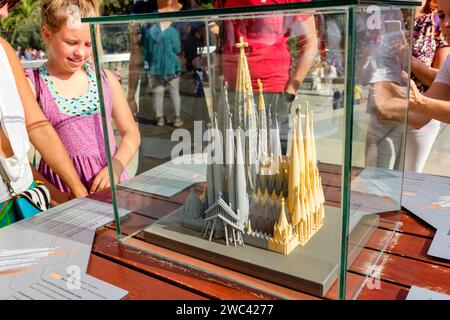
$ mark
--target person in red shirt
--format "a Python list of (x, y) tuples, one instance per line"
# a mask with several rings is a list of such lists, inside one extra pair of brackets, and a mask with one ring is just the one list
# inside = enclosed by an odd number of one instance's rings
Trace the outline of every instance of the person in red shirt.
[[(282, 136), (282, 141), (289, 128), (288, 117), (290, 104), (294, 99), (300, 86), (312, 65), (317, 54), (318, 44), (314, 17), (310, 15), (276, 15), (269, 17), (228, 20), (224, 21), (220, 35), (222, 64), (219, 73), (223, 75), (231, 91), (235, 88), (237, 65), (239, 50), (235, 45), (241, 36), (248, 45), (245, 51), (252, 81), (253, 91), (258, 92), (257, 79), (261, 80), (264, 86), (264, 96), (266, 106), (271, 105), (273, 115), (277, 114)], [(300, 2), (309, 2), (309, 0), (219, 0), (215, 4), (216, 8), (242, 6), (251, 6)], [(297, 38), (297, 56), (292, 56), (288, 48), (288, 39)]]

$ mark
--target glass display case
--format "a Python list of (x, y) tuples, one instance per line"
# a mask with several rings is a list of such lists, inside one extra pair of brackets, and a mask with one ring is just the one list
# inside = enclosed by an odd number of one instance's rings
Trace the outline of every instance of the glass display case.
[[(143, 14), (127, 16), (89, 18), (94, 45), (94, 60), (99, 81), (102, 69), (112, 69), (120, 79), (140, 130), (141, 141), (137, 156), (126, 166), (129, 178), (111, 187), (118, 239), (124, 245), (136, 246), (135, 236), (153, 245), (139, 249), (158, 256), (162, 252), (150, 249), (161, 247), (216, 264), (255, 277), (316, 296), (345, 299), (355, 298), (364, 285), (376, 285), (378, 259), (398, 226), (402, 189), (403, 162), (409, 82), (412, 27), (416, 2), (400, 1), (346, 1), (317, 1), (265, 6)], [(113, 150), (108, 149), (110, 182), (117, 176)], [(107, 101), (108, 88), (99, 86), (101, 101)], [(129, 60), (115, 62), (112, 57), (129, 55)], [(111, 121), (102, 102), (103, 122)], [(121, 209), (130, 210), (129, 214), (120, 216)], [(382, 240), (377, 233), (379, 229), (384, 230)]]

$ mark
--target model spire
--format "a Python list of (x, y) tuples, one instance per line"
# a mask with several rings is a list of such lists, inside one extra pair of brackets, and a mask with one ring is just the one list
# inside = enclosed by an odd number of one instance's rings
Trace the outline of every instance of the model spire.
[(296, 131), (294, 126), (292, 135), (291, 154), (292, 155), (291, 164), (289, 170), (289, 174), (288, 195), (289, 193), (288, 200), (288, 208), (291, 213), (295, 208), (296, 196), (294, 196), (296, 189), (298, 194), (300, 183), (300, 166), (297, 145)]
[(309, 239), (308, 234), (307, 230), (308, 230), (307, 226), (308, 220), (308, 216), (306, 211), (305, 198), (303, 197), (299, 197), (300, 202), (301, 206), (301, 213), (302, 213), (301, 217), (300, 230), (301, 230), (300, 235), (299, 233), (301, 243), (303, 244)]
[(225, 81), (223, 76), (219, 76), (220, 84), (221, 91), (220, 89), (219, 103), (217, 119), (218, 121), (218, 127), (220, 131), (224, 134), (228, 123), (228, 116), (230, 113), (230, 108), (228, 100), (228, 83)]
[[(267, 155), (268, 155), (267, 132), (267, 128), (266, 111), (263, 94), (263, 85), (262, 80), (258, 79), (259, 92), (258, 119), (258, 159), (264, 168), (268, 164), (268, 160)], [(267, 174), (265, 171), (263, 174)]]
[(284, 241), (289, 238), (289, 234), (288, 233), (290, 225), (288, 223), (285, 211), (285, 200), (286, 199), (282, 198), (281, 203), (281, 208), (277, 226), (279, 231), (280, 231), (280, 236), (279, 240)]
[[(242, 35), (239, 39), (239, 43), (235, 45), (240, 51), (238, 65), (236, 84), (236, 106), (241, 110), (245, 111), (240, 115), (244, 118), (245, 116), (253, 113), (253, 92), (251, 83), (251, 79), (247, 59), (245, 53), (245, 48), (248, 47), (248, 43), (244, 42)], [(247, 127), (244, 119), (239, 119), (240, 121), (244, 121), (244, 131)]]
[(244, 159), (242, 150), (241, 135), (242, 130), (238, 130), (236, 138), (236, 179), (235, 177), (236, 185), (236, 209), (239, 213), (240, 222), (246, 221), (248, 218), (248, 211), (249, 207), (247, 193), (247, 189)]
[(317, 158), (316, 152), (315, 137), (314, 128), (313, 111), (311, 111), (310, 114), (310, 127), (311, 145), (311, 161), (313, 166), (316, 167), (317, 163), (316, 162), (316, 156)]
[[(210, 151), (207, 154), (207, 182), (208, 180), (207, 187), (207, 192), (208, 206), (210, 206), (214, 203), (215, 199), (214, 188), (214, 182), (213, 165), (214, 161), (213, 156)], [(209, 124), (207, 125), (208, 129), (206, 134), (208, 141), (211, 141), (212, 137), (211, 132), (211, 125)]]
[(304, 196), (306, 188), (305, 181), (305, 152), (304, 145), (303, 130), (300, 110), (301, 112), (301, 105), (298, 110), (297, 119), (297, 140), (298, 158), (300, 170), (300, 180), (299, 184), (300, 184), (299, 192), (301, 196)]
[(217, 117), (217, 113), (214, 116), (214, 126), (213, 130), (214, 136), (214, 150), (213, 163), (214, 185), (214, 194), (215, 198), (214, 201), (218, 200), (219, 193), (222, 193), (223, 189), (223, 150), (222, 135), (218, 128)]
[(244, 156), (247, 179), (247, 188), (252, 192), (256, 187), (256, 177), (259, 170), (258, 151), (258, 142), (257, 131), (256, 114), (254, 110), (254, 104), (253, 91), (248, 63), (245, 53), (245, 48), (248, 47), (248, 43), (244, 42), (242, 35), (236, 45), (236, 46), (240, 51), (238, 65), (236, 84), (236, 105), (240, 116), (239, 125), (243, 125), (243, 129), (246, 134), (244, 138)]
[(273, 130), (273, 135), (271, 136), (273, 151), (272, 149), (273, 158), (276, 163), (275, 162), (275, 167), (279, 167), (279, 160), (282, 155), (279, 126), (277, 120), (277, 116), (275, 113), (275, 127)]
[[(268, 107), (267, 118), (267, 129), (268, 127), (267, 133), (268, 149), (268, 153), (269, 155), (273, 155), (273, 147), (272, 132), (273, 128), (272, 115), (271, 106), (270, 103)], [(272, 159), (274, 159), (273, 156)]]
[(273, 237), (269, 238), (269, 249), (275, 251), (285, 254), (289, 254), (298, 244), (298, 236), (294, 235), (292, 227), (288, 222), (285, 211), (285, 203), (284, 198), (281, 201), (280, 216), (279, 214), (278, 222), (275, 222), (274, 226)]
[(232, 115), (230, 112), (228, 122), (228, 126), (225, 133), (225, 148), (226, 166), (228, 197), (228, 202), (231, 208), (234, 210), (236, 209), (236, 204), (235, 199), (236, 195), (235, 184), (235, 172), (234, 174), (235, 166), (235, 152), (234, 133), (232, 125)]
[(299, 195), (299, 189), (296, 187), (293, 194), (292, 195), (295, 200), (295, 203), (294, 208), (292, 214), (292, 223), (295, 227), (297, 235), (300, 235), (300, 224), (302, 216), (301, 207), (301, 201)]
[(305, 160), (305, 182), (306, 186), (310, 186), (310, 166), (311, 150), (310, 146), (311, 142), (310, 134), (311, 132), (309, 127), (310, 125), (309, 116), (309, 112), (308, 107), (307, 107), (305, 115), (305, 133), (304, 140)]

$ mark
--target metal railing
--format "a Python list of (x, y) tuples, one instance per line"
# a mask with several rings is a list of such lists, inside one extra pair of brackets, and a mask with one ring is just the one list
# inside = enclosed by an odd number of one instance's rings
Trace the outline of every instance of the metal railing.
[[(130, 53), (123, 53), (119, 54), (108, 54), (104, 55), (102, 59), (102, 63), (120, 62), (124, 62), (129, 61), (130, 57)], [(47, 59), (38, 59), (36, 60), (23, 60), (22, 59), (21, 64), (24, 69), (37, 68), (39, 67), (47, 61)]]

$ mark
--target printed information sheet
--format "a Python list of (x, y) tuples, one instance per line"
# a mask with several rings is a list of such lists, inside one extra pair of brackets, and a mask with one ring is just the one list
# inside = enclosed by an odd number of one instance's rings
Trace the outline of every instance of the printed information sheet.
[(450, 260), (450, 178), (426, 174), (405, 172), (404, 188), (402, 205), (408, 210), (438, 230), (435, 235), (427, 255)]
[(402, 203), (403, 206), (417, 216), (437, 229), (450, 227), (450, 178), (426, 174), (413, 173), (409, 172), (405, 172), (404, 187)]
[(353, 212), (361, 214), (368, 214), (399, 210), (400, 208), (400, 193), (402, 181), (402, 172), (392, 170), (388, 170), (383, 168), (367, 167), (357, 176), (351, 181), (351, 199), (350, 197), (352, 213)]
[(177, 158), (152, 169), (119, 185), (119, 187), (123, 187), (147, 193), (149, 193), (166, 197), (170, 197), (180, 192), (194, 184), (206, 181), (206, 155), (202, 154), (196, 154), (192, 155), (188, 155)]
[(88, 275), (75, 273), (69, 274), (62, 270), (55, 270), (53, 273), (47, 274), (42, 278), (36, 281), (32, 282), (20, 289), (16, 289), (14, 293), (6, 298), (6, 300), (119, 300), (126, 296), (128, 292), (105, 282)]
[(428, 255), (449, 260), (450, 260), (450, 227), (447, 229), (442, 228), (437, 230), (432, 243), (429, 249), (428, 254)]
[[(89, 260), (96, 229), (113, 221), (113, 210), (112, 205), (98, 201), (85, 198), (72, 200), (26, 220), (20, 221), (4, 228), (0, 229), (0, 299), (9, 297), (17, 292), (29, 287), (30, 283), (41, 283), (43, 275), (53, 274), (57, 270), (75, 270), (77, 274), (85, 274)], [(120, 210), (120, 215), (125, 215), (130, 211)]]
[(448, 295), (436, 292), (426, 289), (414, 286), (412, 286), (406, 298), (406, 300), (450, 300), (450, 295)]

